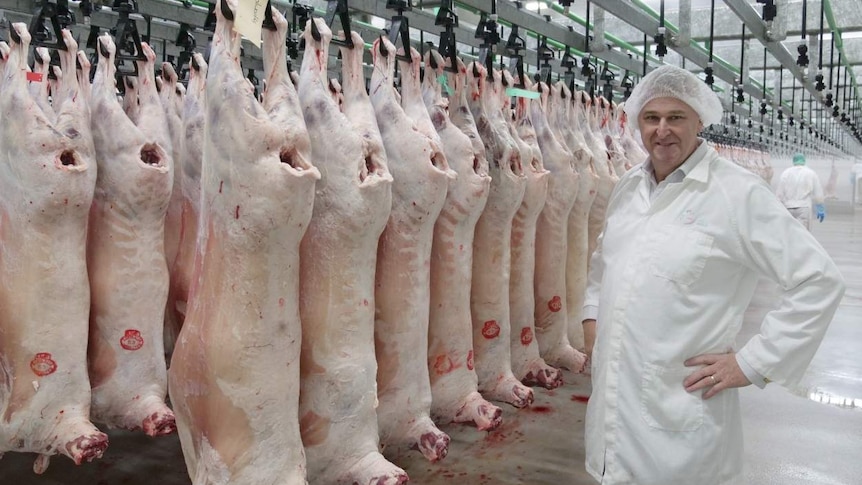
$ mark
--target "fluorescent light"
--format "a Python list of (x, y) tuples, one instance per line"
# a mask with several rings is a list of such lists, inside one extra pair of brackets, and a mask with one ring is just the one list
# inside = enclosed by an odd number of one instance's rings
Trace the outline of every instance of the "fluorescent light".
[(524, 8), (531, 11), (538, 11), (540, 7), (542, 2), (536, 1), (531, 1), (526, 3)]

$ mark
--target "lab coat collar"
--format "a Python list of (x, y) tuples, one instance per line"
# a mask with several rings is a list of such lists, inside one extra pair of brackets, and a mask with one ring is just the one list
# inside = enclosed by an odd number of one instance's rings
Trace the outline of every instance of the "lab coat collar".
[[(709, 163), (700, 163), (712, 151), (705, 139), (699, 138), (699, 145), (686, 161), (667, 177), (669, 178), (682, 180), (686, 178), (704, 183), (708, 181), (709, 175)], [(642, 177), (654, 177), (654, 170), (651, 161), (651, 157), (648, 157), (646, 161), (642, 164), (640, 169)], [(681, 172), (682, 176), (676, 175)]]

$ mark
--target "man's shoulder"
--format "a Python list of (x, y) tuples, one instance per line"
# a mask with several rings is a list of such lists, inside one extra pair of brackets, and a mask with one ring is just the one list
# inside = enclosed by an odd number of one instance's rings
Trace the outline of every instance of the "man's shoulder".
[(721, 156), (716, 156), (711, 162), (711, 171), (715, 181), (716, 185), (724, 191), (730, 199), (745, 198), (753, 190), (765, 190), (772, 192), (766, 181), (756, 174)]

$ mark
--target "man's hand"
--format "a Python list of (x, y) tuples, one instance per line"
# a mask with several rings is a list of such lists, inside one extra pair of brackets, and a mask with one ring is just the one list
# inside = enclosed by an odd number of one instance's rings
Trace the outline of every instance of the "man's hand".
[(589, 361), (591, 361), (593, 349), (595, 343), (596, 335), (596, 320), (592, 319), (587, 319), (582, 322), (583, 324), (585, 351)]
[(692, 392), (703, 389), (708, 389), (703, 395), (703, 399), (709, 399), (725, 389), (743, 387), (751, 384), (740, 368), (736, 360), (734, 352), (723, 354), (705, 354), (693, 357), (683, 362), (687, 366), (703, 366), (685, 379), (683, 384), (687, 392)]

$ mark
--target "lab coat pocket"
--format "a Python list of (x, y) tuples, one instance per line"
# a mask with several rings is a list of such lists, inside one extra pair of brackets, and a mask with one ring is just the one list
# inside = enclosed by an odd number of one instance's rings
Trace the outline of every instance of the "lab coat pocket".
[(683, 386), (683, 380), (695, 370), (684, 366), (661, 366), (653, 364), (645, 364), (642, 380), (641, 399), (641, 405), (642, 417), (650, 427), (666, 431), (684, 432), (697, 430), (703, 425), (704, 415), (704, 407), (701, 393), (688, 393)]
[(713, 236), (694, 229), (676, 226), (668, 226), (663, 232), (659, 246), (655, 253), (655, 257), (652, 263), (652, 273), (656, 276), (687, 286), (695, 282), (701, 276), (713, 246)]

